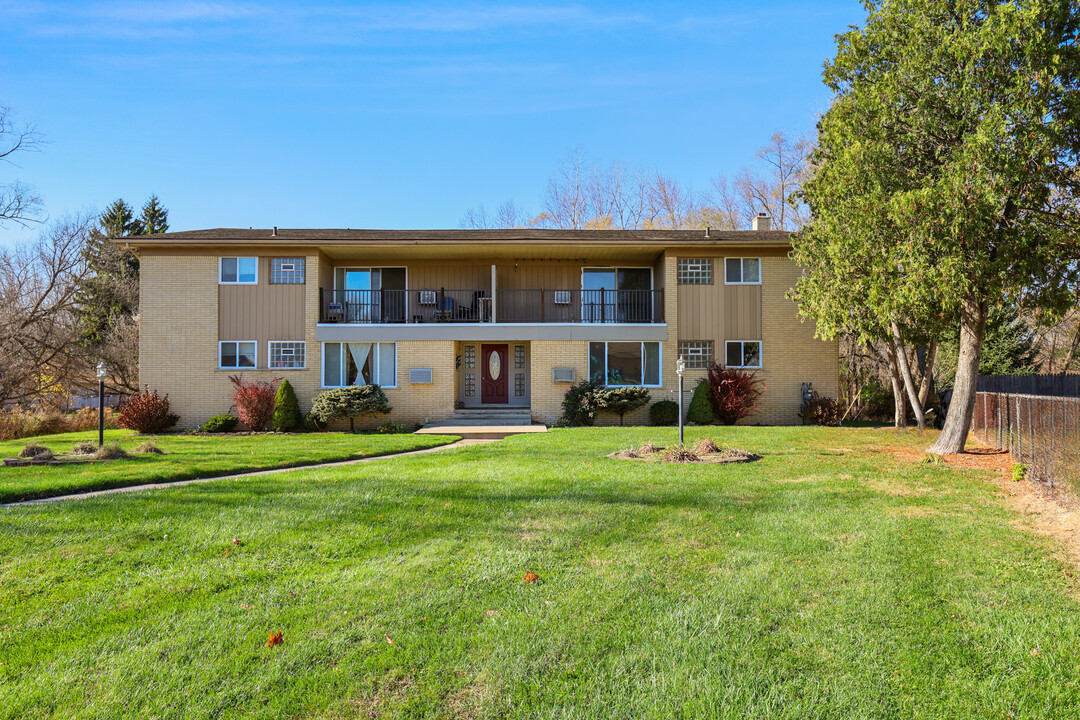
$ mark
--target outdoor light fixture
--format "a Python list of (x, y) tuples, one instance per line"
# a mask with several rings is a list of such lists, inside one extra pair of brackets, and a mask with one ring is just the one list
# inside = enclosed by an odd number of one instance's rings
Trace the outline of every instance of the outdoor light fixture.
[(676, 362), (676, 372), (679, 378), (678, 387), (678, 417), (679, 439), (679, 445), (682, 446), (684, 442), (683, 407), (683, 377), (686, 365), (683, 357), (679, 356)]
[(98, 415), (99, 448), (103, 447), (104, 433), (104, 401), (105, 379), (107, 376), (107, 367), (102, 359), (96, 366), (96, 376), (99, 380)]

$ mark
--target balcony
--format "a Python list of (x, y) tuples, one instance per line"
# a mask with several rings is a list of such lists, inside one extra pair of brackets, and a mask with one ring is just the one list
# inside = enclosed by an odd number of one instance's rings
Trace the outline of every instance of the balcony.
[(593, 290), (497, 289), (493, 294), (488, 289), (439, 289), (333, 290), (321, 289), (320, 322), (367, 325), (444, 323), (477, 324), (646, 324), (664, 323), (663, 290)]

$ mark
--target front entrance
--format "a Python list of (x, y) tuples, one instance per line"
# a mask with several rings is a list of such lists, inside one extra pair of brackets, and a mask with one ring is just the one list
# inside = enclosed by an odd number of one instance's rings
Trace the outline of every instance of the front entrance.
[(485, 404), (507, 404), (509, 400), (508, 379), (508, 344), (481, 344), (481, 402)]

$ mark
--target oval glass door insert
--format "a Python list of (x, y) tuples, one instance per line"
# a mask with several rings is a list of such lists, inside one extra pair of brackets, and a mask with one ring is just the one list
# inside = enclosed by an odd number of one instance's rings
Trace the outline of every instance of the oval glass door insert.
[(497, 352), (491, 352), (489, 356), (489, 362), (488, 375), (491, 380), (498, 380), (501, 374), (501, 360), (500, 353), (496, 351)]

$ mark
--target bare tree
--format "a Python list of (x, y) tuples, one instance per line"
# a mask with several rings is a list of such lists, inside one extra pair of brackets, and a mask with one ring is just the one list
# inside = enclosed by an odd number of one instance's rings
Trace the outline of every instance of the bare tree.
[[(7, 222), (13, 222), (25, 227), (31, 222), (36, 222), (41, 206), (41, 199), (32, 188), (14, 180), (6, 183), (0, 183), (0, 228)], [(44, 141), (32, 126), (15, 124), (9, 107), (0, 106), (0, 160), (14, 166), (12, 156), (21, 151), (35, 151)]]
[(43, 377), (56, 378), (67, 387), (76, 385), (86, 361), (81, 357), (77, 341), (79, 327), (74, 311), (78, 287), (87, 274), (83, 250), (86, 238), (94, 223), (94, 217), (84, 216), (57, 223), (46, 230), (35, 243), (12, 250), (0, 251), (0, 356), (4, 361), (0, 369), (0, 408), (11, 402), (27, 402), (38, 392)]
[(531, 226), (532, 222), (528, 212), (516, 206), (512, 198), (501, 203), (493, 214), (489, 214), (483, 204), (479, 205), (476, 209), (469, 209), (459, 222), (459, 228), (464, 229), (503, 229), (522, 228)]
[(751, 219), (758, 211), (765, 211), (772, 217), (774, 230), (796, 230), (806, 221), (806, 207), (792, 196), (800, 187), (806, 175), (807, 159), (813, 144), (805, 138), (791, 140), (780, 130), (773, 134), (768, 143), (757, 151), (755, 156), (764, 166), (764, 173), (744, 168), (735, 181), (735, 186), (742, 201), (744, 214)]

